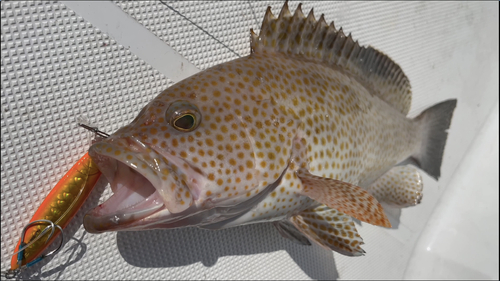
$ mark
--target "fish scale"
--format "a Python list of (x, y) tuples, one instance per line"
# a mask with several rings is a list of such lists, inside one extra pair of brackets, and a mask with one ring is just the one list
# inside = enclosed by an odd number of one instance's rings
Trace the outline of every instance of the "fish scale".
[(316, 20), (312, 11), (305, 17), (299, 5), (292, 16), (286, 3), (277, 18), (267, 9), (259, 36), (251, 30), (251, 55), (215, 66), (196, 74), (168, 88), (147, 104), (132, 122), (90, 148), (89, 154), (109, 181), (114, 193), (111, 198), (85, 216), (84, 225), (89, 232), (96, 232), (194, 226), (211, 229), (217, 229), (252, 223), (273, 221), (283, 236), (301, 244), (310, 245), (309, 239), (322, 246), (346, 255), (362, 256), (361, 240), (350, 217), (379, 226), (391, 227), (379, 201), (402, 207), (417, 205), (422, 198), (420, 176), (414, 167), (398, 168), (397, 164), (413, 164), (438, 180), (447, 132), (457, 100), (445, 101), (428, 109), (414, 119), (405, 118), (411, 104), (411, 87), (401, 68), (387, 56), (371, 47), (363, 47), (332, 24), (327, 25), (323, 16)]

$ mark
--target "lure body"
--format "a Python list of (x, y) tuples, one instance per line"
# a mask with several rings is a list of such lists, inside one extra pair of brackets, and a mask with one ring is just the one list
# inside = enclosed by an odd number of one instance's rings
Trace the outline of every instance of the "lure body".
[[(44, 219), (49, 220), (64, 229), (82, 206), (97, 182), (101, 174), (97, 167), (87, 153), (63, 176), (63, 177), (51, 191), (42, 203), (29, 222)], [(48, 240), (49, 232), (25, 249), (21, 265), (25, 265), (38, 257), (56, 238), (61, 233), (56, 230), (55, 234)], [(21, 237), (14, 251), (17, 252), (22, 241), (28, 243), (36, 238), (48, 226), (43, 224), (36, 224), (27, 229), (25, 237)], [(18, 254), (12, 256), (11, 265), (13, 271), (19, 267), (18, 260)]]

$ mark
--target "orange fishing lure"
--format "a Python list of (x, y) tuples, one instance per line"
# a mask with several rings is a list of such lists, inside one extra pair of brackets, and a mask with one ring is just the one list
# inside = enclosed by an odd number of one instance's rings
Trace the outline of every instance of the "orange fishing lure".
[[(35, 213), (29, 223), (39, 220), (47, 220), (64, 229), (82, 206), (97, 182), (101, 174), (96, 165), (95, 165), (87, 153), (63, 176), (63, 177), (52, 190)], [(14, 251), (21, 253), (13, 255), (11, 262), (11, 271), (15, 271), (22, 266), (33, 264), (40, 259), (41, 254), (56, 238), (61, 232), (55, 229), (55, 234), (50, 236), (48, 231), (44, 231), (48, 226), (44, 224), (33, 224), (26, 229), (24, 237), (21, 237)], [(36, 241), (23, 250), (19, 251), (20, 247), (23, 247), (32, 241)]]

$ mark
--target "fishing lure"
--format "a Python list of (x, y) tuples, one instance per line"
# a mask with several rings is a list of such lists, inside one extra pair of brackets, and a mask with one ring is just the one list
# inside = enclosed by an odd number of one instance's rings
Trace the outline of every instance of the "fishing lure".
[[(51, 191), (42, 203), (31, 219), (29, 224), (24, 228), (20, 239), (14, 251), (11, 262), (11, 269), (2, 274), (8, 278), (14, 278), (22, 270), (35, 264), (46, 257), (56, 253), (60, 248), (63, 242), (62, 239), (58, 248), (43, 256), (42, 253), (58, 236), (76, 214), (88, 197), (100, 177), (101, 173), (87, 152), (62, 178)], [(93, 132), (98, 136), (102, 138), (109, 137), (106, 133), (100, 131), (95, 128), (80, 123), (79, 125)]]

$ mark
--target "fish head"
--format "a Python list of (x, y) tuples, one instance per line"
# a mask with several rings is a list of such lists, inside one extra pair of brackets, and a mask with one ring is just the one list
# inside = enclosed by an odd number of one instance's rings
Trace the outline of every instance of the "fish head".
[[(84, 225), (89, 232), (97, 233), (105, 231), (163, 228), (209, 224), (240, 214), (251, 206), (258, 196), (262, 197), (264, 191), (269, 192), (268, 186), (277, 183), (289, 164), (291, 149), (291, 137), (295, 131), (293, 124), (287, 121), (289, 117), (276, 107), (271, 100), (258, 100), (238, 83), (242, 78), (233, 76), (233, 81), (224, 72), (217, 75), (208, 70), (180, 82), (166, 90), (146, 105), (131, 123), (121, 128), (109, 137), (91, 146), (88, 153), (108, 180), (114, 195), (85, 216)], [(228, 77), (231, 83), (220, 83), (220, 77)]]

